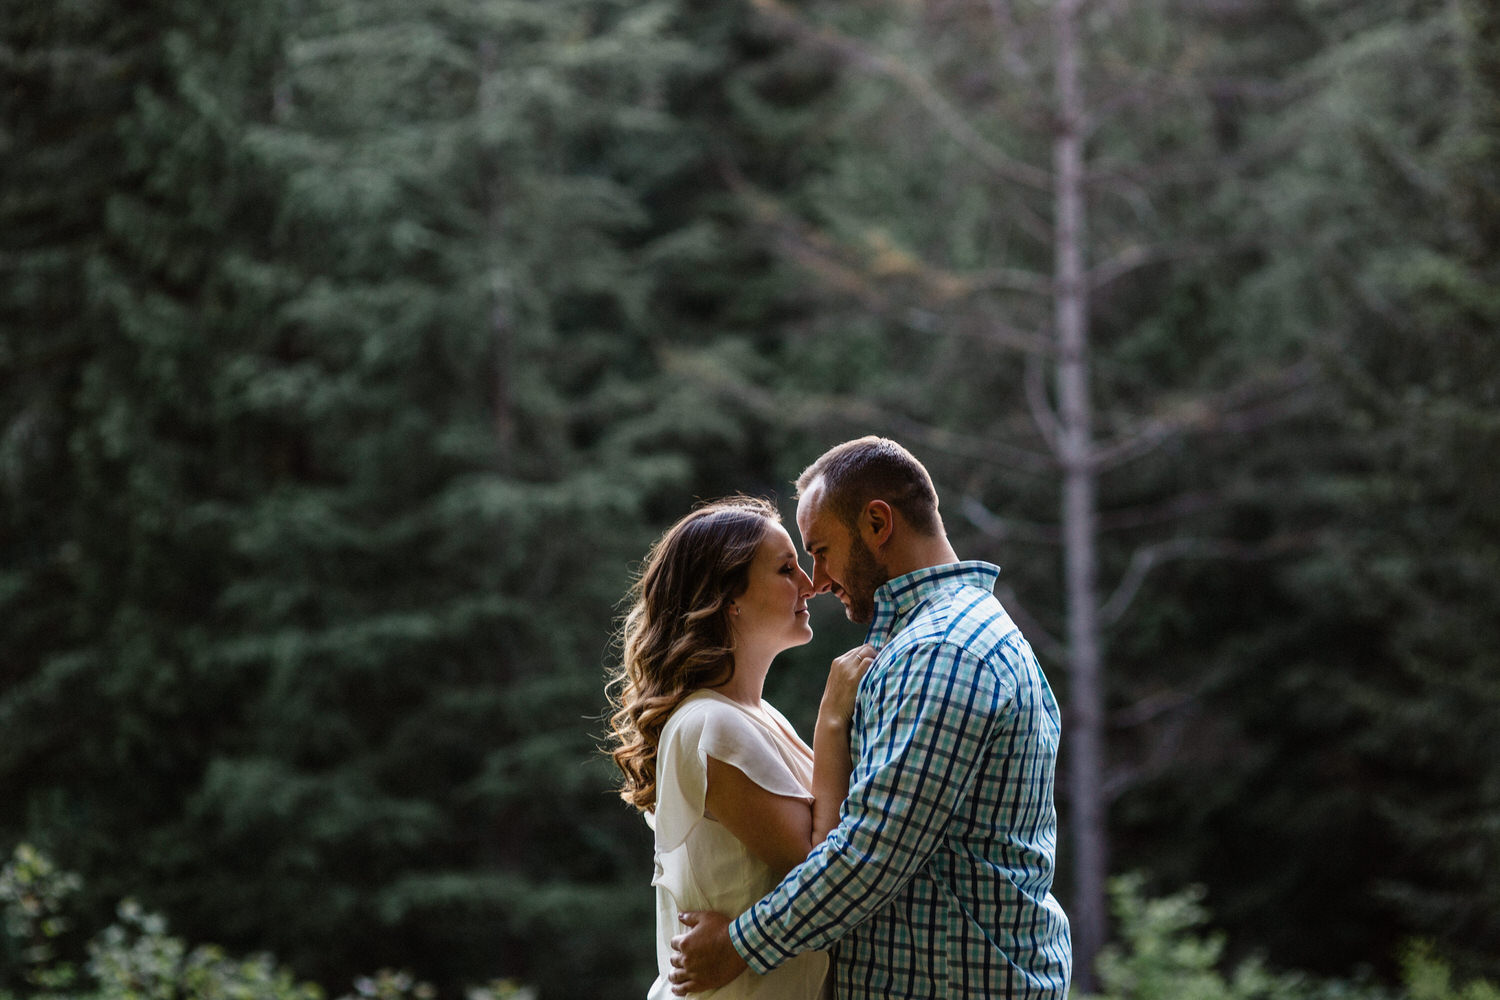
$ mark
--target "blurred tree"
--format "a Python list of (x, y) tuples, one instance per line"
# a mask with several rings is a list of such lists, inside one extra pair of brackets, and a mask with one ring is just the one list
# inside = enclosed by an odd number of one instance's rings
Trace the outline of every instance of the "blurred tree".
[[(650, 974), (649, 834), (606, 793), (610, 777), (593, 744), (607, 634), (630, 562), (646, 549), (654, 506), (681, 503), (690, 412), (661, 413), (647, 318), (659, 270), (642, 205), (691, 149), (667, 102), (674, 75), (693, 66), (694, 52), (669, 34), (670, 5), (584, 0), (552, 4), (330, 3), (82, 6), (7, 22), (7, 51), (26, 52), (8, 71), (51, 104), (8, 103), (6, 133), (39, 140), (8, 176), (6, 212), (34, 223), (11, 266), (27, 275), (52, 267), (72, 285), (15, 284), (6, 291), (5, 378), (25, 391), (6, 399), (6, 608), (0, 792), (10, 802), (0, 837), (28, 835), (86, 874), (95, 902), (138, 891), (193, 937), (274, 949), (303, 973), (332, 983), (379, 960), (414, 968), (446, 988), (512, 973), (553, 995), (629, 996)], [(105, 148), (73, 249), (46, 168), (84, 154), (64, 128), (106, 98), (62, 85), (69, 46), (89, 38), (115, 101), (79, 130)], [(76, 337), (59, 342), (48, 322), (57, 316)]]
[(797, 42), (807, 63), (850, 70), (805, 133), (818, 148), (821, 169), (789, 192), (743, 184), (771, 246), (802, 271), (804, 294), (815, 301), (788, 351), (795, 380), (782, 392), (726, 375), (725, 390), (822, 437), (809, 455), (828, 443), (827, 435), (883, 430), (926, 452), (949, 501), (949, 526), (967, 553), (982, 554), (1006, 545), (1007, 601), (1045, 658), (1066, 663), (1070, 911), (1081, 985), (1105, 933), (1106, 815), (1110, 802), (1161, 757), (1161, 741), (1130, 740), (1130, 755), (1109, 752), (1110, 708), (1129, 715), (1162, 700), (1162, 685), (1105, 678), (1106, 638), (1125, 626), (1144, 579), (1164, 562), (1197, 557), (1255, 558), (1281, 540), (1235, 538), (1212, 493), (1182, 469), (1189, 448), (1208, 438), (1230, 463), (1243, 436), (1305, 409), (1310, 371), (1292, 344), (1226, 340), (1219, 330), (1193, 330), (1186, 303), (1164, 316), (1161, 300), (1183, 302), (1200, 283), (1208, 216), (1199, 209), (1232, 152), (1215, 129), (1208, 75), (1218, 42), (1209, 25), (1165, 2), (1083, 9), (1077, 4), (947, 2), (933, 5), (792, 5), (756, 0), (769, 28)]
[(1237, 188), (1237, 226), (1254, 247), (1209, 313), (1254, 335), (1272, 330), (1318, 343), (1329, 376), (1319, 417), (1300, 438), (1263, 449), (1252, 477), (1234, 486), (1241, 506), (1269, 529), (1308, 534), (1315, 546), (1232, 588), (1192, 575), (1180, 584), (1218, 593), (1236, 608), (1197, 623), (1241, 636), (1213, 697), (1219, 722), (1165, 780), (1132, 804), (1131, 838), (1169, 880), (1189, 871), (1210, 885), (1225, 925), (1262, 943), (1282, 962), (1331, 971), (1394, 953), (1395, 942), (1414, 933), (1430, 937), (1469, 969), (1491, 975), (1500, 967), (1496, 841), (1500, 700), (1493, 664), (1500, 637), (1500, 487), (1496, 464), (1500, 360), (1494, 333), (1500, 314), (1496, 196), (1500, 154), (1500, 39), (1493, 5), (1394, 2), (1323, 5), (1284, 35), (1296, 70), (1241, 120), (1252, 142), (1275, 152)]

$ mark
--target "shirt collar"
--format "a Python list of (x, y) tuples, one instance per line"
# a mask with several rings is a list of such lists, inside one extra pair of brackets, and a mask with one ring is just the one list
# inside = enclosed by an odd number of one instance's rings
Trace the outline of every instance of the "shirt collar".
[(903, 627), (914, 611), (936, 593), (964, 586), (975, 586), (992, 593), (1001, 568), (985, 561), (971, 560), (922, 568), (889, 581), (877, 589), (874, 596), (874, 615), (865, 641), (878, 649), (884, 645)]

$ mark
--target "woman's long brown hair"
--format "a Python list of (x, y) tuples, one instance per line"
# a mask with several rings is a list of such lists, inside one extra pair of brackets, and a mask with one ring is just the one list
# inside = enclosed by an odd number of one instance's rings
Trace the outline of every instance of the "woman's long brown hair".
[(608, 683), (615, 711), (610, 720), (611, 755), (623, 774), (620, 797), (642, 811), (653, 809), (656, 799), (656, 759), (660, 734), (672, 712), (696, 689), (722, 684), (733, 676), (734, 664), (728, 605), (747, 588), (749, 568), (770, 524), (780, 522), (779, 512), (769, 501), (747, 497), (735, 497), (701, 506), (677, 522), (653, 545), (628, 596), (633, 602), (620, 631), (621, 662)]

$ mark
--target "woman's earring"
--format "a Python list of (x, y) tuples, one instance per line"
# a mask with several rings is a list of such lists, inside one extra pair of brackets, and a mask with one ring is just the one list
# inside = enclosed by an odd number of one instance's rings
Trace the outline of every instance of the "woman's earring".
[(731, 613), (737, 616), (739, 613), (739, 609), (736, 603), (731, 602), (730, 607)]

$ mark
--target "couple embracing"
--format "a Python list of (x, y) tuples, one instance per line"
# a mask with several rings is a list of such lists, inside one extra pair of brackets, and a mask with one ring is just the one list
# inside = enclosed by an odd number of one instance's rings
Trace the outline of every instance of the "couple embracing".
[[(762, 1000), (968, 997), (1063, 1000), (1072, 965), (1067, 917), (1051, 894), (1056, 835), (1053, 781), (1059, 738), (1058, 706), (1028, 644), (992, 593), (999, 569), (985, 562), (959, 561), (945, 534), (931, 477), (913, 455), (892, 440), (868, 437), (836, 445), (798, 477), (796, 526), (813, 568), (809, 578), (773, 505), (740, 497), (700, 507), (675, 524), (649, 552), (625, 625), (611, 736), (625, 800), (644, 812), (654, 831), (658, 977), (649, 998), (694, 995)], [(774, 656), (811, 639), (806, 601), (828, 591), (840, 599), (850, 620), (870, 626), (865, 643), (832, 661), (810, 748), (761, 694)]]

